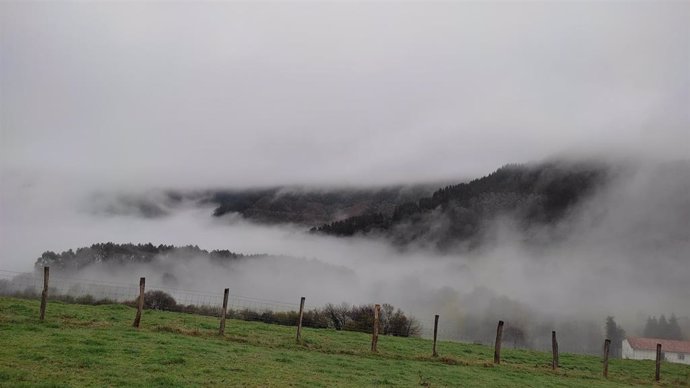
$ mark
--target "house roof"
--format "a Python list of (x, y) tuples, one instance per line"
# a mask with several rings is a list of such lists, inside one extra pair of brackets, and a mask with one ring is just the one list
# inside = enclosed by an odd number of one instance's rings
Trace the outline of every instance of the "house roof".
[(685, 341), (650, 338), (642, 338), (630, 337), (626, 339), (633, 349), (644, 350), (656, 350), (656, 345), (661, 343), (663, 352), (690, 353), (690, 341)]

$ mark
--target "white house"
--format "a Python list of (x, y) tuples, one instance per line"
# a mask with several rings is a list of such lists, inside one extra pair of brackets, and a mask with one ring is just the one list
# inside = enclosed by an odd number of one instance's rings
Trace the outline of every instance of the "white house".
[(650, 338), (627, 338), (622, 341), (622, 357), (625, 359), (636, 359), (640, 360), (647, 359), (656, 360), (656, 348), (657, 344), (661, 344), (662, 359), (670, 362), (686, 364), (690, 365), (690, 341), (684, 341)]

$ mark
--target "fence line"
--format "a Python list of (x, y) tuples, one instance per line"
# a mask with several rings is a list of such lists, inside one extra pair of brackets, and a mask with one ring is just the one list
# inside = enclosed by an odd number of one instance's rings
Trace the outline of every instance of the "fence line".
[[(88, 304), (108, 302), (127, 303), (136, 307), (139, 295), (139, 284), (127, 283), (51, 275), (49, 289), (49, 299)], [(300, 304), (275, 300), (250, 297), (229, 293), (227, 305), (227, 317), (232, 318), (293, 326), (298, 325)], [(146, 291), (161, 291), (174, 299), (174, 308), (161, 307), (160, 309), (204, 315), (220, 316), (223, 309), (223, 298), (222, 287), (216, 292), (211, 292), (168, 287), (146, 282)], [(38, 297), (44, 279), (37, 273), (31, 273), (0, 270), (0, 294), (24, 297)], [(303, 308), (302, 319), (304, 327), (331, 328), (358, 331), (368, 331), (374, 319), (367, 323), (366, 317), (362, 322), (346, 318), (341, 327), (334, 324), (325, 306), (312, 306)], [(415, 331), (403, 325), (392, 324), (382, 309), (381, 333), (387, 335), (406, 336), (424, 334), (424, 328), (434, 326), (427, 322), (416, 321), (420, 330)], [(367, 313), (358, 306), (351, 306), (350, 309), (359, 309), (357, 320)], [(186, 321), (195, 321), (194, 317), (186, 317)], [(204, 326), (202, 320), (198, 320), (199, 327)]]
[[(50, 282), (50, 297), (69, 296), (76, 298), (90, 296), (96, 299), (107, 299), (119, 302), (134, 301), (138, 297), (139, 285), (134, 283), (123, 283), (51, 275)], [(147, 286), (147, 290), (155, 290), (162, 291), (173, 297), (178, 305), (210, 307), (221, 307), (223, 300), (223, 296), (220, 292), (216, 293), (163, 286), (153, 283)], [(40, 293), (43, 285), (43, 277), (32, 273), (0, 270), (0, 294), (8, 294), (12, 293), (28, 295)], [(246, 309), (258, 311), (265, 311), (284, 312), (297, 310), (300, 304), (280, 301), (250, 297), (229, 293), (228, 308), (232, 310), (241, 310)]]
[[(86, 303), (105, 299), (117, 302), (135, 302), (139, 294), (139, 286), (136, 282), (127, 283), (62, 276), (51, 273), (49, 299), (59, 299), (64, 296), (73, 297), (75, 302)], [(299, 318), (299, 303), (257, 298), (234, 294), (230, 291), (228, 301), (228, 317), (256, 321), (286, 325), (296, 325)], [(171, 296), (177, 304), (177, 311), (220, 316), (223, 304), (223, 287), (219, 288), (217, 292), (212, 292), (170, 287), (147, 282), (146, 291), (161, 291)], [(37, 273), (0, 270), (0, 295), (14, 293), (20, 296), (39, 297), (43, 283), (42, 275)], [(418, 334), (426, 338), (432, 338), (434, 329), (434, 316), (413, 317), (419, 328)], [(331, 327), (315, 321), (324, 320), (324, 316), (316, 316), (312, 313), (315, 306), (305, 307), (303, 320), (306, 327)], [(390, 335), (406, 336), (410, 333), (402, 329), (390, 327), (380, 333)], [(451, 339), (453, 330), (447, 326), (438, 330), (437, 335), (439, 339)], [(361, 325), (348, 330), (364, 331)]]
[[(74, 279), (59, 277), (52, 277), (49, 283), (49, 267), (45, 267), (42, 278), (33, 273), (24, 273), (4, 270), (0, 270), (0, 295), (38, 296), (38, 290), (42, 285), (40, 315), (40, 321), (44, 320), (47, 297), (50, 293), (53, 299), (62, 296), (89, 296), (93, 302), (94, 294), (109, 301), (132, 302), (136, 300), (137, 312), (133, 327), (139, 328), (145, 301), (145, 277), (140, 278), (139, 286), (110, 282), (98, 282), (94, 280)], [(247, 304), (254, 308), (261, 306), (272, 320), (276, 317), (275, 312), (286, 312), (287, 314), (278, 315), (284, 322), (271, 322), (297, 326), (297, 343), (301, 344), (301, 331), (304, 314), (305, 297), (301, 297), (300, 304), (245, 297), (234, 295), (232, 306), (248, 310)], [(221, 315), (219, 335), (224, 335), (226, 316), (236, 314), (241, 318), (247, 312), (238, 312), (228, 311), (229, 289), (225, 288), (223, 295), (201, 291), (195, 291), (153, 286), (153, 291), (162, 291), (170, 296), (180, 298), (187, 301), (194, 300), (197, 306), (208, 306), (215, 315)], [(372, 330), (371, 352), (378, 352), (378, 338), (381, 327), (381, 304), (374, 304), (372, 312), (372, 319), (367, 328)], [(499, 319), (494, 344), (494, 364), (501, 365), (501, 349), (504, 321)], [(556, 340), (556, 332), (552, 331), (552, 358), (551, 369), (556, 370), (559, 366), (558, 344)], [(606, 339), (604, 345), (603, 377), (608, 379), (610, 339)], [(437, 348), (437, 339), (439, 315), (434, 315), (432, 357), (438, 357)], [(660, 342), (656, 348), (655, 381), (659, 382), (662, 355)], [(138, 295), (134, 298), (130, 297), (137, 291)], [(299, 305), (299, 314), (294, 310)], [(286, 310), (276, 310), (276, 307), (281, 307)], [(360, 307), (359, 312), (366, 311)], [(395, 331), (387, 333), (396, 335)], [(222, 307), (218, 304), (222, 300)]]

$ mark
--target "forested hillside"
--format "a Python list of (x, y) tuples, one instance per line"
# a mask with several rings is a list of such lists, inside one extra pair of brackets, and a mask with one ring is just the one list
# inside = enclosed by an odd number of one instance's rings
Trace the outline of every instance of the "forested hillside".
[(150, 263), (158, 257), (171, 257), (190, 258), (201, 257), (213, 260), (214, 262), (221, 263), (234, 259), (242, 258), (248, 256), (226, 250), (216, 250), (208, 251), (192, 245), (177, 247), (171, 245), (135, 244), (128, 243), (124, 244), (107, 243), (95, 243), (88, 247), (82, 247), (75, 250), (69, 249), (58, 254), (52, 251), (46, 251), (37, 259), (35, 264), (37, 268), (45, 266), (64, 271), (79, 270), (91, 264), (114, 264), (118, 265), (135, 264), (145, 264)]
[(173, 190), (144, 193), (132, 193), (116, 195), (108, 194), (100, 194), (92, 198), (92, 208), (94, 212), (112, 215), (133, 215), (138, 217), (155, 218), (168, 216), (186, 204), (212, 207), (211, 214), (216, 217), (234, 213), (252, 222), (268, 224), (293, 223), (310, 227), (364, 214), (377, 213), (391, 215), (397, 205), (409, 201), (415, 201), (422, 197), (429, 195), (442, 184), (413, 184), (393, 186), (360, 188), (275, 187), (259, 189), (213, 189), (193, 191)]
[(212, 216), (219, 217), (233, 213), (254, 222), (271, 224), (292, 223), (310, 228), (311, 232), (337, 236), (374, 235), (386, 237), (397, 246), (419, 243), (443, 249), (461, 244), (471, 247), (479, 243), (488, 226), (499, 217), (509, 218), (521, 228), (549, 225), (560, 220), (583, 199), (610, 180), (616, 169), (602, 163), (550, 161), (538, 164), (508, 164), (486, 176), (466, 182), (442, 187), (426, 184), (352, 189), (293, 187), (278, 187), (262, 189), (217, 189), (201, 191), (168, 191), (145, 195), (127, 195), (95, 201), (97, 210), (113, 214), (133, 214), (145, 217), (163, 217), (173, 213), (186, 203), (195, 206), (210, 206)]
[(441, 248), (459, 242), (471, 242), (480, 236), (488, 222), (502, 216), (510, 217), (523, 227), (552, 223), (564, 217), (571, 208), (605, 182), (609, 169), (600, 164), (550, 162), (537, 165), (507, 165), (484, 177), (467, 182), (441, 188), (429, 196), (399, 204), (391, 214), (369, 213), (313, 228), (312, 232), (341, 236), (375, 233), (385, 235), (399, 244), (407, 244), (415, 241), (435, 244)]
[(212, 215), (219, 216), (229, 213), (239, 213), (245, 218), (264, 223), (293, 223), (309, 225), (315, 225), (364, 214), (374, 213), (391, 214), (399, 203), (416, 200), (431, 193), (435, 187), (431, 185), (411, 185), (364, 189), (310, 189), (276, 188), (260, 190), (233, 191), (229, 190), (213, 192), (205, 201), (217, 205)]

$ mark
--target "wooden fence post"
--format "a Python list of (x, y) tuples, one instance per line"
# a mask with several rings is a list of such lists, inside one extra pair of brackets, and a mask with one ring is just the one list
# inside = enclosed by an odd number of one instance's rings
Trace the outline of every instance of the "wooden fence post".
[(552, 369), (555, 370), (559, 367), (559, 358), (558, 345), (556, 335), (556, 331), (552, 331)]
[(504, 322), (501, 320), (499, 320), (497, 328), (495, 344), (494, 361), (495, 364), (500, 364), (500, 356), (501, 348), (502, 334)]
[(655, 381), (659, 382), (660, 378), (661, 354), (662, 346), (659, 342), (656, 346), (656, 355), (655, 376)]
[(438, 328), (439, 314), (435, 315), (434, 324), (433, 344), (433, 351), (432, 355), (433, 357), (437, 357), (438, 355), (436, 347), (437, 343), (437, 332)]
[(608, 379), (608, 374), (609, 356), (610, 346), (611, 340), (609, 339), (605, 339), (604, 347), (604, 351), (603, 372), (603, 376)]
[(141, 276), (140, 280), (139, 289), (140, 292), (138, 300), (136, 317), (133, 323), (133, 327), (139, 328), (144, 304), (145, 284), (145, 278)]
[(222, 307), (220, 324), (219, 333), (220, 336), (223, 336), (225, 331), (226, 319), (227, 313), (227, 309), (229, 294), (229, 288), (225, 288), (224, 291), (223, 303)]
[(377, 346), (379, 330), (379, 324), (380, 304), (375, 304), (374, 309), (374, 318), (372, 338), (371, 349), (372, 352), (377, 352)]
[(45, 317), (45, 313), (47, 302), (48, 291), (49, 283), (49, 267), (45, 266), (47, 267), (44, 267), (44, 281), (41, 299), (40, 312), (40, 321), (44, 321)]
[(305, 301), (305, 297), (301, 297), (300, 303), (300, 307), (298, 319), (297, 331), (296, 338), (296, 342), (299, 344), (301, 341), (301, 333), (303, 317), (304, 307)]

